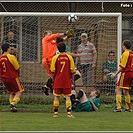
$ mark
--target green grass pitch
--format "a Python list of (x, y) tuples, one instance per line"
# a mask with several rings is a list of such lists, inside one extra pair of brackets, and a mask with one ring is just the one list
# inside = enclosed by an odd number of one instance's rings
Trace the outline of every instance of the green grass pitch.
[(71, 132), (82, 131), (88, 132), (95, 131), (125, 131), (125, 132), (129, 131), (133, 131), (133, 113), (131, 112), (119, 112), (115, 113), (111, 111), (115, 108), (113, 107), (108, 108), (103, 104), (102, 103), (100, 110), (97, 112), (72, 112), (72, 114), (76, 117), (74, 118), (67, 118), (65, 109), (65, 105), (60, 105), (59, 112), (59, 117), (57, 118), (53, 118), (53, 112), (52, 105), (44, 105), (44, 112), (30, 112), (30, 108), (30, 106), (26, 107), (29, 108), (29, 111), (23, 112), (25, 111), (19, 111), (19, 108), (17, 113), (10, 112), (10, 110), (6, 111), (1, 111), (5, 108), (10, 108), (6, 106), (5, 107), (1, 108), (0, 117), (0, 131), (27, 131), (38, 131), (42, 132), (53, 131), (63, 131), (61, 132), (68, 131), (73, 131)]

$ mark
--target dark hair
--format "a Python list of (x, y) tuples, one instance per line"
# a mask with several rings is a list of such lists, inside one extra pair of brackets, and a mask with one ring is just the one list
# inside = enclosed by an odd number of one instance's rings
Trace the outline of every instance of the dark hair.
[(56, 42), (57, 44), (61, 42), (63, 42), (63, 38), (59, 37), (56, 39)]
[(60, 42), (57, 47), (60, 53), (61, 52), (65, 52), (66, 50), (66, 46), (64, 42)]
[(110, 51), (109, 50), (108, 55), (112, 54), (115, 55), (115, 52), (114, 51)]
[(10, 44), (6, 42), (7, 43), (3, 43), (2, 46), (2, 53), (7, 52), (9, 47), (10, 47)]
[(125, 40), (124, 39), (123, 44), (127, 49), (130, 49), (131, 47), (131, 41), (127, 40)]
[(99, 98), (100, 96), (100, 92), (97, 88), (96, 93), (97, 94), (96, 98)]

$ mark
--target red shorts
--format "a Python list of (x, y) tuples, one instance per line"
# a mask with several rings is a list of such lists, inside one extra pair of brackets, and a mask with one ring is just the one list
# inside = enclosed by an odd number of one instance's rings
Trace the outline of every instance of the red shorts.
[(19, 78), (10, 79), (4, 78), (2, 78), (2, 81), (9, 93), (14, 93), (15, 94), (19, 92), (23, 92), (24, 90), (24, 89), (19, 79)]
[(56, 96), (67, 95), (67, 96), (71, 96), (72, 95), (71, 92), (72, 89), (70, 88), (54, 88), (53, 94)]
[(133, 81), (133, 72), (125, 72), (121, 73), (119, 80), (117, 84), (117, 88), (130, 89), (131, 89), (131, 85)]

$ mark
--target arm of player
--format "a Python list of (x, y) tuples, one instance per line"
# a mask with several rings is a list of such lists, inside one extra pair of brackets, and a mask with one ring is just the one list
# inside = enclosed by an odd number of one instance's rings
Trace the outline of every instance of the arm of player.
[(16, 71), (20, 77), (20, 66), (18, 70), (16, 70)]
[(20, 72), (20, 65), (17, 60), (17, 58), (13, 55), (8, 55), (9, 57), (9, 59), (11, 63), (15, 69), (19, 76)]
[(90, 102), (92, 105), (94, 110), (97, 111), (98, 111), (98, 109), (92, 100), (92, 98), (90, 98)]
[(97, 56), (97, 52), (95, 52), (93, 56), (93, 59), (92, 68), (96, 67)]
[(77, 67), (77, 65), (80, 59), (80, 57), (76, 57), (75, 63), (75, 67)]
[(110, 70), (106, 68), (106, 69), (103, 70), (104, 74), (106, 74), (110, 72)]
[(79, 54), (68, 52), (67, 53), (74, 57), (79, 57), (83, 55), (81, 54)]
[(123, 69), (124, 68), (120, 67), (119, 68), (116, 72), (111, 75), (111, 78), (113, 78), (117, 76)]
[(49, 36), (48, 36), (44, 38), (48, 41), (53, 40), (61, 36), (64, 36), (64, 33), (55, 33), (57, 34), (52, 34)]

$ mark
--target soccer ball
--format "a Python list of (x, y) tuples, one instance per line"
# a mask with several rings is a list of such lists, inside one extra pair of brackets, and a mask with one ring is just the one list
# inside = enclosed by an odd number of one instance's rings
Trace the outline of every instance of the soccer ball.
[(78, 19), (77, 15), (73, 14), (72, 14), (68, 16), (68, 21), (71, 22), (76, 22)]

